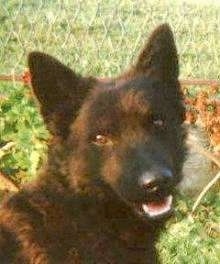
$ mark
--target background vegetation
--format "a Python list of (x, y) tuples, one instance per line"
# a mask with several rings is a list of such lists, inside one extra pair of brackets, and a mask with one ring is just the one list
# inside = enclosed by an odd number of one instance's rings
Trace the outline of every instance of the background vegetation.
[[(44, 1), (24, 0), (0, 0), (0, 74), (19, 74), (23, 72), (26, 66), (26, 55), (33, 50), (40, 50), (55, 56), (80, 73), (99, 76), (112, 76), (118, 73), (132, 62), (151, 31), (158, 25), (167, 21), (171, 26), (175, 35), (180, 58), (181, 78), (187, 78), (194, 77), (220, 79), (220, 4), (216, 1), (191, 1), (168, 1), (150, 0), (146, 1), (122, 0), (85, 1), (51, 0)], [(6, 152), (0, 153), (1, 171), (19, 185), (30, 180), (36, 176), (36, 171), (45, 159), (46, 145), (48, 134), (36, 109), (36, 105), (30, 93), (30, 88), (14, 82), (0, 82), (0, 148), (8, 142), (13, 142), (14, 146)], [(209, 192), (194, 215), (190, 215), (192, 200), (186, 197), (180, 196), (177, 203), (177, 209), (175, 217), (168, 222), (166, 230), (162, 233), (158, 246), (163, 264), (177, 264), (190, 263), (195, 264), (206, 263), (215, 264), (220, 263), (220, 241), (219, 237), (220, 203), (220, 195), (216, 192)]]

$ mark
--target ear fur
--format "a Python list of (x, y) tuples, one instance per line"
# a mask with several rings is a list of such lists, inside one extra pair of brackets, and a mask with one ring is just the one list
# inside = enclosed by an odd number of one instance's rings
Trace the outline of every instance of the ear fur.
[(31, 76), (31, 81), (34, 93), (39, 101), (42, 114), (49, 131), (53, 134), (65, 136), (68, 132), (70, 123), (75, 116), (83, 100), (92, 84), (92, 80), (89, 78), (83, 78), (75, 73), (69, 68), (61, 63), (53, 57), (41, 52), (31, 52), (28, 57), (28, 63)]
[(165, 80), (177, 79), (179, 74), (178, 57), (175, 43), (172, 31), (168, 24), (162, 24), (154, 30), (149, 39), (149, 40), (139, 56), (137, 62), (135, 66), (135, 70), (142, 73), (149, 72), (153, 74), (157, 75)]

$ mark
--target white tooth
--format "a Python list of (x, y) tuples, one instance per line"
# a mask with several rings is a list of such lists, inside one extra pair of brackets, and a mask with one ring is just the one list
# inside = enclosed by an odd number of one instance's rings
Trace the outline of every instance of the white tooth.
[(148, 207), (146, 204), (142, 204), (142, 207), (145, 213), (148, 213), (149, 212)]
[(172, 204), (173, 196), (172, 195), (168, 195), (170, 196), (166, 197), (166, 201), (167, 205), (171, 206)]
[(174, 196), (170, 195), (168, 197), (168, 203), (171, 204), (172, 204), (173, 197)]

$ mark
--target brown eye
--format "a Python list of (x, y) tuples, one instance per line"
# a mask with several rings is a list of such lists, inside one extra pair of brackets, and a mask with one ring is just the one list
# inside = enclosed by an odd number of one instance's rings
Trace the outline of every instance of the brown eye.
[(108, 136), (102, 135), (98, 134), (100, 135), (96, 135), (94, 142), (96, 144), (100, 146), (105, 145), (111, 145), (113, 144), (112, 141)]
[(153, 119), (153, 124), (158, 127), (163, 127), (164, 125), (164, 121), (161, 119), (155, 119), (154, 121)]

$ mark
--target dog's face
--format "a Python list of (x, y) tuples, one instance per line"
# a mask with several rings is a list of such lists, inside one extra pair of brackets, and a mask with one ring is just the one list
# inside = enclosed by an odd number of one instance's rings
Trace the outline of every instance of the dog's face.
[(123, 201), (130, 206), (139, 214), (152, 218), (159, 218), (170, 212), (172, 205), (172, 192), (175, 185), (179, 182), (184, 155), (184, 135), (182, 125), (184, 110), (182, 104), (178, 80), (178, 64), (177, 55), (172, 33), (167, 25), (162, 25), (155, 30), (146, 46), (140, 55), (136, 65), (127, 73), (115, 79), (82, 78), (50, 56), (40, 53), (31, 53), (29, 57), (29, 65), (32, 77), (32, 83), (34, 91), (40, 103), (42, 114), (51, 133), (60, 140), (67, 150), (68, 177), (75, 189), (80, 189), (84, 185), (102, 181), (108, 184)]

